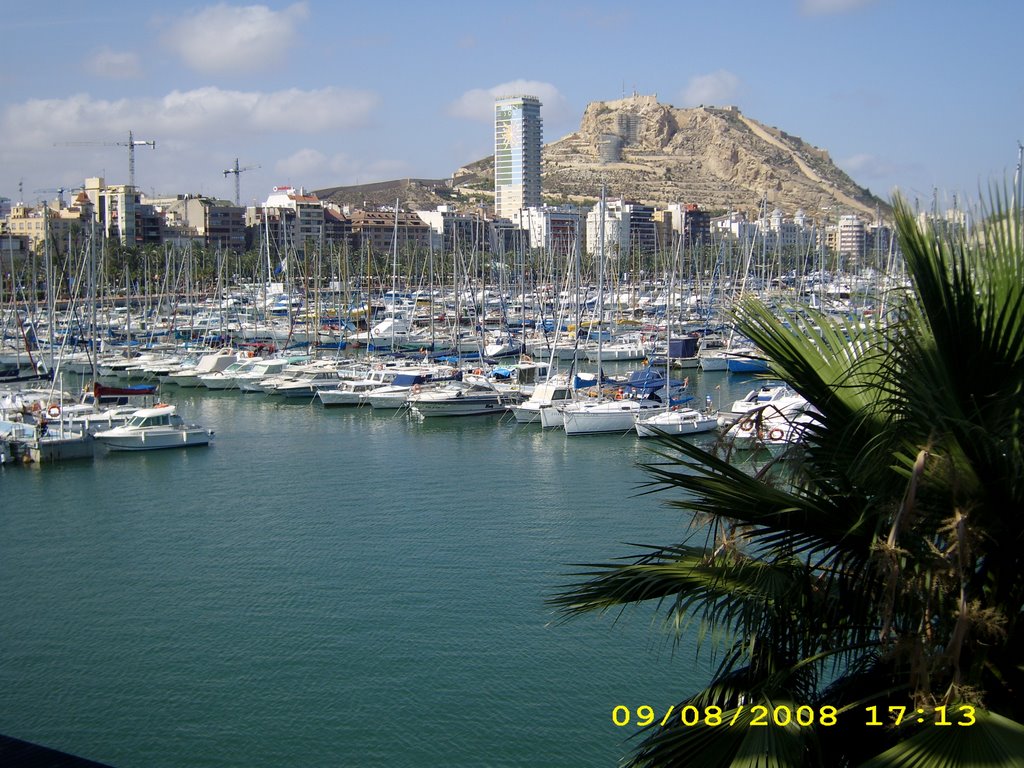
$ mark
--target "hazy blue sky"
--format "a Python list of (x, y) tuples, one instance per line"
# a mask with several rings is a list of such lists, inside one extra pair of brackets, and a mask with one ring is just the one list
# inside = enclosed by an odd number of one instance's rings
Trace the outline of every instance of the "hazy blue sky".
[(525, 91), (542, 97), (546, 142), (574, 131), (588, 102), (615, 99), (635, 90), (676, 106), (736, 104), (747, 115), (824, 148), (854, 180), (887, 198), (895, 186), (927, 206), (938, 187), (941, 201), (976, 196), (978, 188), (1012, 179), (1024, 130), (1024, 69), (1019, 58), (1024, 6), (1019, 0), (846, 0), (566, 2), (346, 2), (323, 0), (259, 5), (110, 2), (95, 5), (14, 3), (3, 14), (4, 65), (0, 73), (0, 195), (32, 201), (49, 196), (34, 190), (78, 186), (86, 176), (104, 175), (109, 183), (127, 183), (127, 149), (119, 146), (69, 147), (62, 142), (126, 142), (129, 131), (158, 145), (136, 151), (136, 183), (147, 193), (195, 192), (231, 198), (235, 181), (221, 173), (238, 158), (242, 166), (261, 166), (241, 174), (242, 201), (264, 200), (273, 184), (317, 188), (406, 177), (444, 177), (493, 151), (490, 121), (494, 94)]

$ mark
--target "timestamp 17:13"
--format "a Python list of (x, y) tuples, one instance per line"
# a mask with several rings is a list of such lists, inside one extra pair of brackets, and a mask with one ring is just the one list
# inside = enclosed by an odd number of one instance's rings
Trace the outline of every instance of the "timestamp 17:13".
[[(904, 720), (924, 723), (926, 720), (937, 726), (970, 726), (976, 722), (975, 707), (968, 705), (960, 705), (955, 707), (937, 706), (930, 711), (923, 709), (911, 709), (905, 706), (887, 706), (890, 723), (898, 727)], [(879, 716), (880, 706), (868, 706), (864, 709), (871, 717), (864, 725), (871, 726), (881, 726), (889, 724), (881, 720)]]

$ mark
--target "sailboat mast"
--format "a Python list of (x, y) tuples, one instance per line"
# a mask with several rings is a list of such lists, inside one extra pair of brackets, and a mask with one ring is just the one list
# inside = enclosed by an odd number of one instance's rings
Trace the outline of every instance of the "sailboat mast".
[(598, 246), (597, 250), (598, 258), (598, 284), (596, 310), (598, 341), (598, 356), (597, 385), (599, 394), (602, 386), (603, 352), (603, 298), (605, 255), (605, 228), (606, 206), (606, 187), (602, 183), (599, 207)]
[(395, 353), (396, 349), (395, 342), (395, 325), (397, 302), (398, 237), (399, 231), (399, 210), (400, 200), (396, 198), (393, 235), (392, 281), (391, 297), (392, 307), (391, 339), (391, 352)]

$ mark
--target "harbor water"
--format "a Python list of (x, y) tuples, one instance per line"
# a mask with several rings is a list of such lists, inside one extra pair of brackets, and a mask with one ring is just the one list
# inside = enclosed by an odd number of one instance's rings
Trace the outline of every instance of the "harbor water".
[[(612, 707), (648, 704), (661, 711), (698, 688), (709, 672), (689, 641), (675, 647), (652, 610), (642, 608), (562, 622), (544, 601), (570, 580), (574, 563), (603, 562), (635, 552), (630, 543), (657, 545), (681, 541), (689, 521), (667, 505), (670, 494), (641, 495), (645, 476), (636, 463), (653, 459), (648, 443), (630, 435), (572, 437), (494, 417), (425, 420), (364, 409), (335, 409), (263, 396), (166, 387), (163, 397), (190, 419), (217, 431), (211, 447), (126, 454), (97, 452), (96, 460), (0, 469), (0, 732), (121, 768), (321, 766), (530, 766), (614, 766), (629, 751), (636, 728), (613, 725)], [(693, 375), (697, 400), (712, 392), (717, 402), (744, 395), (754, 383), (720, 374)]]

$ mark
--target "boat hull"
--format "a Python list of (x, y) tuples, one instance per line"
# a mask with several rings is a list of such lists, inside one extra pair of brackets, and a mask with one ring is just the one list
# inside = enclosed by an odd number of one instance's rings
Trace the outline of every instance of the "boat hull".
[(95, 437), (96, 441), (102, 443), (111, 451), (138, 451), (157, 450), (208, 445), (210, 441), (210, 434), (204, 429), (187, 429), (159, 433), (135, 434), (124, 434), (98, 433)]
[(702, 414), (693, 410), (685, 411), (669, 411), (661, 412), (650, 416), (637, 418), (635, 424), (636, 433), (640, 437), (655, 437), (663, 434), (674, 435), (680, 435), (699, 434), (713, 431), (718, 428), (718, 415)]
[(415, 396), (409, 400), (412, 410), (424, 418), (501, 414), (505, 412), (506, 406), (500, 397), (490, 397), (484, 398), (464, 397), (440, 399), (420, 399)]

